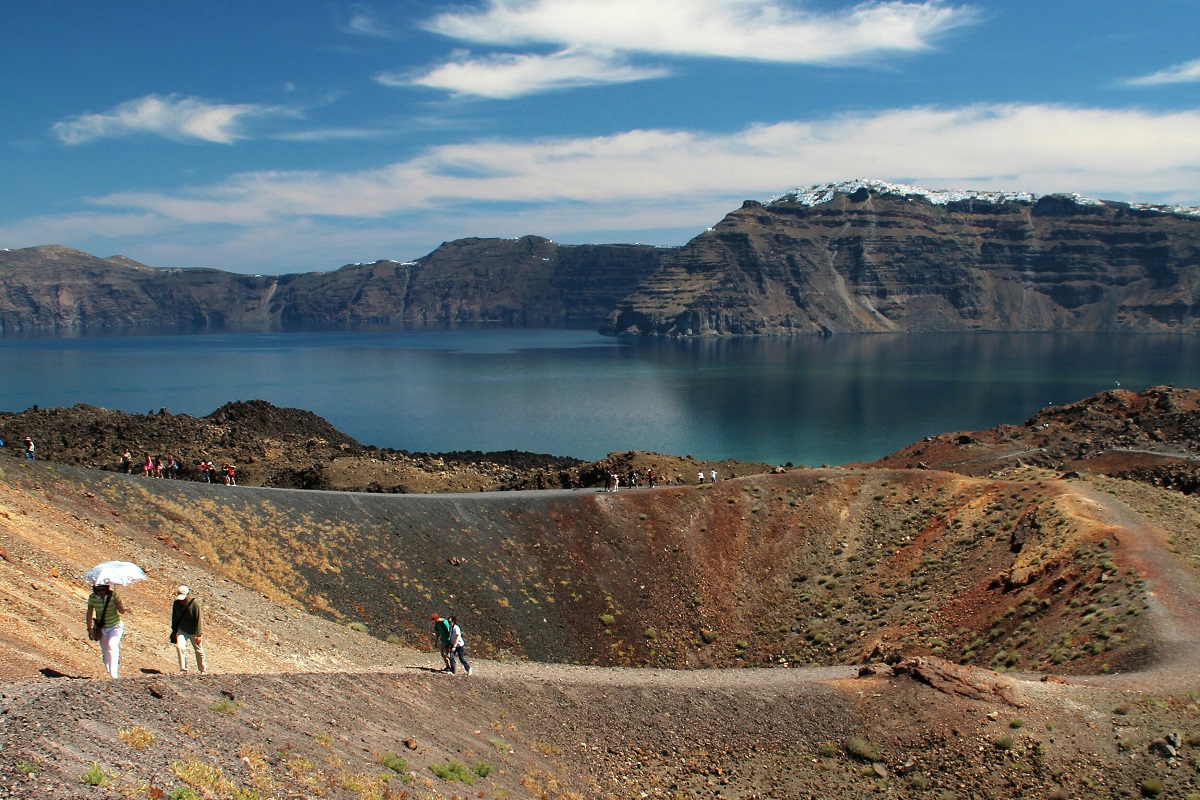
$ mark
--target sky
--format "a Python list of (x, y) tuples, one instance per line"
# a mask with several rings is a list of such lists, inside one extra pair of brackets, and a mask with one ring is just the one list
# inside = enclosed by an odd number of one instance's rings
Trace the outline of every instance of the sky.
[(865, 177), (935, 189), (1067, 192), (1103, 199), (1200, 206), (1200, 3), (1196, 0), (1042, 0), (837, 2), (833, 0), (476, 0), (460, 4), (404, 0), (359, 3), (318, 0), (207, 0), (201, 3), (4, 0), (0, 16), (0, 249), (59, 243), (101, 256), (122, 255), (157, 267), (211, 267), (239, 273), (271, 274), (331, 270), (349, 263), (414, 259), (455, 238), (545, 236), (561, 243), (629, 242), (681, 245), (748, 199), (767, 201), (800, 186)]

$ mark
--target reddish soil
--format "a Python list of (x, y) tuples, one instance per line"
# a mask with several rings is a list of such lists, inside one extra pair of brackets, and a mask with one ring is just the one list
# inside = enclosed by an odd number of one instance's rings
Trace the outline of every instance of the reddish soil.
[[(1200, 497), (1144, 482), (1002, 458), (998, 470), (968, 476), (935, 469), (850, 468), (749, 475), (708, 485), (603, 493), (593, 489), (427, 496), (216, 487), (11, 459), (0, 463), (0, 797), (515, 797), (580, 798), (1074, 797), (1190, 796), (1200, 790), (1197, 660), (1200, 637)], [(111, 557), (144, 565), (149, 579), (122, 590), (129, 605), (122, 680), (102, 681), (98, 654), (82, 635), (83, 569)], [(172, 587), (182, 581), (197, 588), (206, 604), (213, 675), (177, 677), (166, 636)], [(462, 618), (475, 675), (436, 674), (425, 621), (432, 609)], [(1167, 416), (1193, 413), (1177, 396), (1174, 411), (1158, 406), (1164, 448), (1193, 452), (1164, 427)], [(1101, 415), (1081, 410), (1091, 432), (1107, 429)], [(1113, 454), (1121, 443), (1093, 438), (1090, 445)]]

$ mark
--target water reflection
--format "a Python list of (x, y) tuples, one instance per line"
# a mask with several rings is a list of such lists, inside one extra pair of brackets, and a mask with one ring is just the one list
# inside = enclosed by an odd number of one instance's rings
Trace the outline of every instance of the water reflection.
[(779, 463), (832, 464), (875, 458), (932, 433), (1019, 423), (1045, 405), (1071, 402), (1117, 385), (1137, 391), (1158, 383), (1200, 387), (1200, 356), (1196, 337), (1150, 335), (940, 334), (689, 340), (609, 339), (587, 331), (517, 330), (460, 330), (193, 335), (0, 340), (0, 370), (11, 378), (0, 384), (0, 410), (88, 404), (140, 413), (165, 407), (176, 413), (206, 414), (228, 401), (256, 399), (312, 410), (363, 443), (422, 451), (522, 449), (591, 459), (628, 448)]

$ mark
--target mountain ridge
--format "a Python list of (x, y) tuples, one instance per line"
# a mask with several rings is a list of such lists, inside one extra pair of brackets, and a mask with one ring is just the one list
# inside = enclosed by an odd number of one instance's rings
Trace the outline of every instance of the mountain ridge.
[(333, 271), (264, 276), (232, 273), (206, 268), (153, 268), (119, 255), (104, 259), (57, 245), (0, 252), (0, 333), (32, 330), (181, 326), (206, 329), (240, 326), (358, 325), (423, 326), (479, 325), (560, 327), (594, 324), (605, 334), (712, 336), (961, 331), (1113, 331), (1194, 333), (1200, 331), (1200, 209), (1094, 200), (1079, 195), (932, 190), (860, 179), (800, 188), (764, 203), (750, 200), (681, 247), (616, 244), (563, 245), (538, 236), (503, 239), (466, 238), (447, 242), (417, 260), (349, 264)]

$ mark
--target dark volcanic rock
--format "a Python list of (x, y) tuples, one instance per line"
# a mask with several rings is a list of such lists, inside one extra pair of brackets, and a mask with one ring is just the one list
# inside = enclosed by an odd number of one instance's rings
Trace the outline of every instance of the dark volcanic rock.
[(1138, 393), (1118, 389), (1103, 392), (1078, 402), (1044, 409), (1020, 425), (1003, 425), (984, 431), (932, 436), (867, 465), (874, 467), (903, 468), (932, 468), (982, 476), (1021, 465), (1078, 473), (1107, 474), (1192, 494), (1200, 490), (1200, 390), (1161, 386)]
[(441, 325), (491, 323), (512, 326), (566, 325), (584, 322), (598, 324), (619, 300), (635, 289), (673, 249), (636, 245), (562, 245), (535, 236), (513, 240), (467, 239), (449, 242), (417, 261), (347, 265), (335, 271), (271, 276), (240, 275), (209, 269), (163, 269), (148, 267), (118, 256), (106, 259), (56, 245), (0, 252), (0, 333), (39, 329), (153, 327), (219, 328), (229, 326), (345, 325), (367, 323), (394, 325)]
[(609, 332), (677, 335), (986, 330), (1200, 331), (1200, 216), (1060, 196), (971, 198), (934, 202), (922, 190), (867, 182), (842, 185), (819, 197), (788, 195), (766, 205), (749, 202), (687, 245), (637, 291), (619, 304), (602, 330)]

